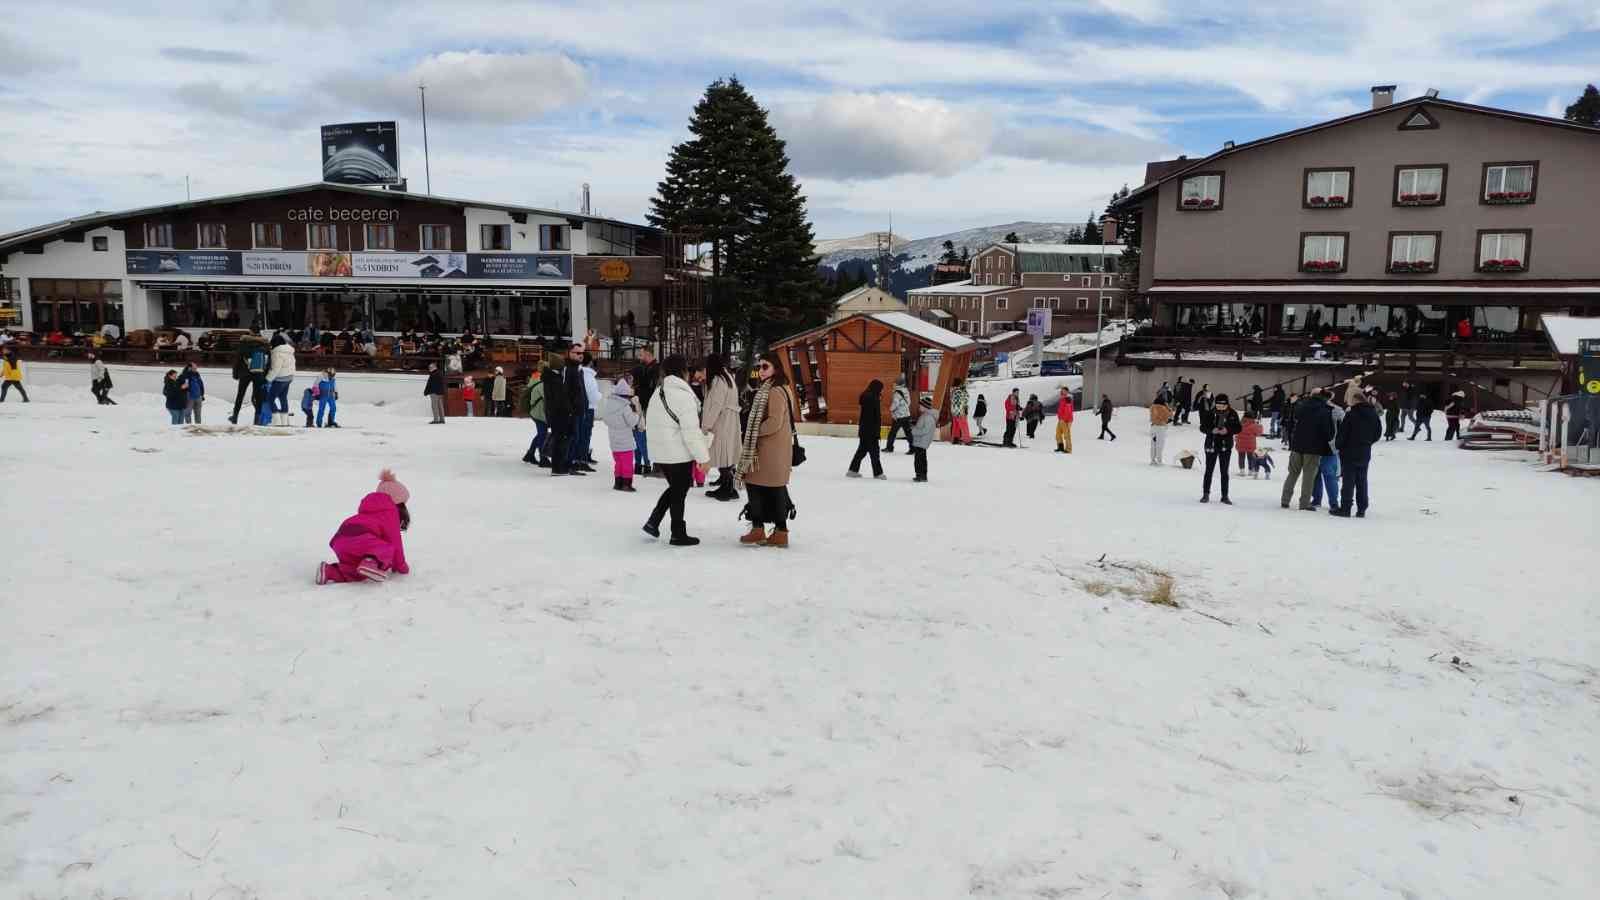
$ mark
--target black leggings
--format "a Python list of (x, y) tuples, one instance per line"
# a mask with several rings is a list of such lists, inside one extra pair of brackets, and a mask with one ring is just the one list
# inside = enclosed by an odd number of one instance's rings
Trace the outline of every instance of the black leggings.
[(753, 527), (759, 528), (766, 524), (772, 524), (776, 531), (787, 531), (789, 500), (787, 488), (783, 486), (773, 487), (750, 484), (746, 483), (746, 488), (749, 499), (748, 507), (750, 520)]
[(672, 536), (681, 536), (687, 533), (684, 515), (685, 499), (693, 483), (692, 462), (672, 463), (658, 463), (653, 466), (663, 474), (667, 482), (667, 486), (660, 496), (649, 519), (649, 523), (657, 528), (670, 511)]
[(1229, 465), (1232, 453), (1232, 447), (1218, 451), (1206, 450), (1206, 467), (1203, 484), (1203, 494), (1209, 496), (1211, 490), (1214, 467), (1220, 474), (1221, 498), (1227, 498), (1229, 483)]
[(870, 457), (873, 472), (874, 476), (883, 475), (883, 470), (880, 458), (880, 451), (875, 436), (866, 436), (859, 439), (858, 448), (852, 459), (849, 468), (849, 472), (859, 472), (863, 459)]
[(24, 403), (30, 401), (21, 381), (11, 381), (7, 380), (0, 384), (0, 402), (3, 402), (7, 394), (14, 388), (18, 391)]

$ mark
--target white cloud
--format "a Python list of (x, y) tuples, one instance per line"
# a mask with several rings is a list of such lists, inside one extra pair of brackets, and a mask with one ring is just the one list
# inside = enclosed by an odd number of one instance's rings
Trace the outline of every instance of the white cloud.
[(1131, 162), (1152, 160), (1177, 151), (1169, 144), (1121, 134), (1097, 132), (1064, 126), (1042, 127), (1024, 127), (1008, 130), (999, 135), (993, 145), (992, 152), (999, 155), (1069, 164), (1096, 165), (1125, 165)]
[(371, 78), (345, 76), (337, 82), (339, 95), (372, 111), (412, 110), (419, 105), (418, 84), (426, 84), (430, 118), (451, 121), (505, 124), (527, 121), (582, 99), (589, 91), (589, 77), (583, 66), (565, 54), (552, 52), (494, 53), (475, 51), (452, 51), (430, 56), (404, 72)]
[(962, 112), (939, 100), (896, 95), (850, 93), (825, 96), (808, 105), (773, 109), (772, 118), (779, 135), (786, 140), (794, 169), (800, 175), (814, 174), (840, 178), (872, 178), (909, 173), (950, 174), (976, 162), (988, 151), (994, 129), (988, 116), (980, 112)]

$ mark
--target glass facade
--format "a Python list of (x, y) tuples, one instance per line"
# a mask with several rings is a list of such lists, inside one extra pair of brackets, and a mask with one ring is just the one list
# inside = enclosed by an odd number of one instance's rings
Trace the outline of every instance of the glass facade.
[(32, 302), (33, 326), (36, 331), (93, 332), (110, 323), (121, 328), (124, 320), (121, 280), (57, 279), (30, 279), (29, 289)]
[(218, 291), (197, 287), (193, 289), (152, 289), (150, 294), (162, 304), (162, 325), (171, 327), (266, 328), (301, 329), (314, 322), (321, 330), (335, 331), (358, 328), (370, 323), (375, 331), (394, 333), (412, 329), (454, 334), (469, 330), (480, 333), (526, 336), (555, 337), (570, 334), (570, 295), (565, 289), (544, 291), (535, 296), (501, 292), (417, 292), (398, 290), (333, 291), (260, 290)]

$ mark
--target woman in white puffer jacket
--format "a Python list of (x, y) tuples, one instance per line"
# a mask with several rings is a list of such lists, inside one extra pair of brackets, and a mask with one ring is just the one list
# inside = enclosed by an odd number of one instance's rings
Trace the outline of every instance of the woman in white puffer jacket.
[(698, 398), (685, 380), (687, 365), (683, 355), (674, 354), (662, 361), (662, 384), (648, 404), (646, 424), (647, 439), (652, 465), (661, 470), (668, 483), (643, 529), (649, 535), (659, 538), (661, 520), (671, 512), (671, 544), (675, 546), (693, 546), (700, 542), (687, 534), (684, 518), (684, 502), (693, 480), (692, 463), (709, 463), (710, 453), (706, 436), (701, 430), (701, 413)]
[(267, 377), (269, 384), (269, 404), (273, 412), (273, 424), (286, 426), (290, 424), (288, 393), (296, 370), (295, 350), (291, 343), (285, 341), (272, 347), (270, 354), (270, 365)]

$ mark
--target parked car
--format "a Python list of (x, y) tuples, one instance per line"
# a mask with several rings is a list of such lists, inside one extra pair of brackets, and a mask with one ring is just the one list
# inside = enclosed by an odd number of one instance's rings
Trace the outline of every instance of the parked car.
[(1064, 360), (1045, 360), (1040, 365), (1038, 374), (1042, 376), (1082, 375), (1082, 369), (1080, 365)]
[(972, 378), (985, 377), (995, 377), (998, 373), (998, 366), (996, 362), (989, 360), (988, 361), (976, 362), (971, 365), (969, 369), (968, 377)]
[(1038, 364), (1031, 362), (1012, 363), (1012, 368), (1011, 377), (1016, 378), (1024, 378), (1038, 376)]

